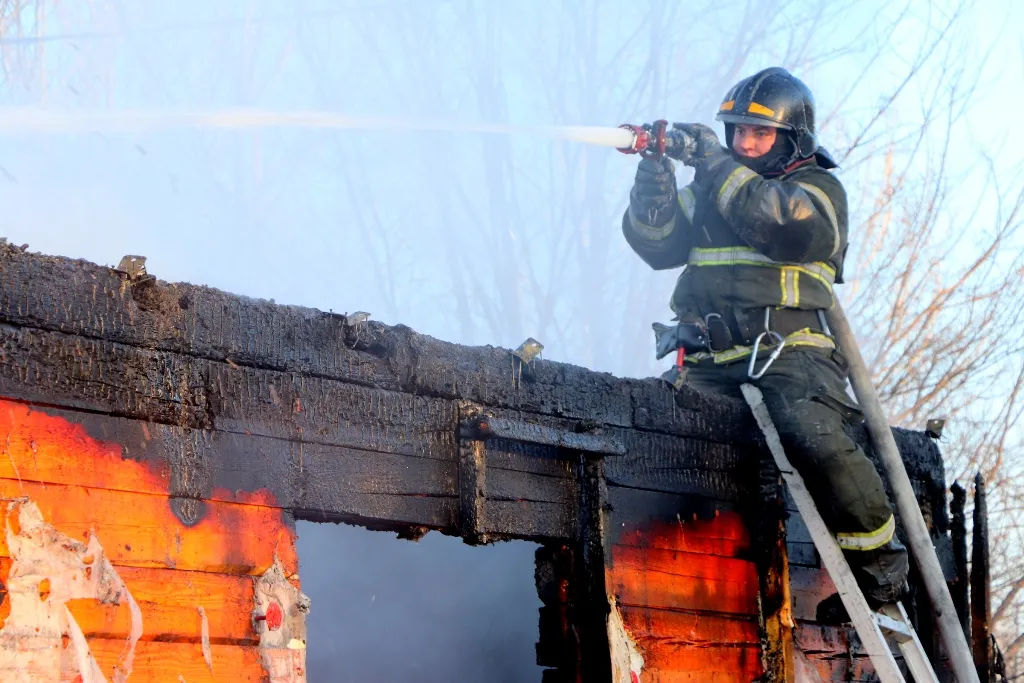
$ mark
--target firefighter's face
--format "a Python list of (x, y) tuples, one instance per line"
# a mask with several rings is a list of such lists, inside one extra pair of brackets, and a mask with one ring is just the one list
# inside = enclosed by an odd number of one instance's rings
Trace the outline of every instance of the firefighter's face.
[(735, 124), (732, 145), (735, 152), (741, 156), (752, 158), (756, 158), (764, 155), (771, 149), (776, 139), (777, 129), (773, 127), (747, 124)]

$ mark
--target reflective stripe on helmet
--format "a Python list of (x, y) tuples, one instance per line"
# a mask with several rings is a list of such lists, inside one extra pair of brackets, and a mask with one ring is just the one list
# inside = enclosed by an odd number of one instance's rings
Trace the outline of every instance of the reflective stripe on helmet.
[[(711, 358), (715, 364), (725, 364), (749, 357), (752, 351), (752, 346), (735, 346), (731, 348), (717, 352), (702, 351), (685, 355), (685, 362), (695, 363)], [(785, 348), (800, 346), (809, 346), (827, 349), (836, 349), (834, 339), (826, 335), (812, 331), (807, 327), (785, 336)], [(773, 344), (760, 344), (759, 353), (763, 351), (768, 352), (775, 348)]]
[(865, 532), (855, 532), (837, 533), (836, 537), (839, 547), (845, 550), (854, 550), (865, 551), (877, 549), (890, 541), (894, 535), (895, 527), (894, 516), (890, 515), (889, 519), (879, 528), (873, 531)]
[(750, 180), (758, 176), (755, 172), (743, 166), (738, 166), (726, 179), (719, 190), (717, 197), (717, 204), (721, 212), (725, 214), (731, 201), (739, 189)]
[(750, 102), (747, 108), (747, 112), (755, 114), (759, 114), (774, 118), (776, 114), (774, 110), (761, 104), (754, 102)]
[(749, 265), (753, 266), (783, 268), (790, 268), (813, 277), (826, 285), (830, 293), (835, 280), (835, 271), (829, 263), (819, 262), (804, 264), (781, 262), (775, 261), (753, 248), (736, 246), (720, 248), (692, 248), (688, 258), (689, 265), (701, 266)]
[(799, 182), (796, 184), (813, 196), (823, 207), (830, 222), (833, 229), (833, 248), (830, 257), (839, 251), (841, 244), (841, 238), (838, 220), (833, 204), (825, 192), (813, 185)]

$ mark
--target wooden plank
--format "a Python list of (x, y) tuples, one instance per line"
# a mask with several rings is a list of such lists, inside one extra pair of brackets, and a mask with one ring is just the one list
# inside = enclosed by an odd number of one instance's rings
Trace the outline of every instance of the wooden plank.
[[(679, 494), (707, 496), (724, 500), (738, 500), (755, 484), (754, 479), (744, 475), (750, 462), (757, 462), (757, 451), (709, 441), (605, 425), (599, 427), (601, 435), (617, 440), (626, 446), (626, 455), (605, 456), (604, 463), (609, 483), (623, 487), (641, 488)], [(521, 458), (512, 468), (549, 474), (561, 474), (547, 470), (566, 470), (554, 464), (560, 459), (564, 461), (565, 456), (552, 447), (540, 447), (529, 444), (518, 444), (502, 439), (488, 442), (489, 451), (494, 451), (493, 461), (489, 452), (489, 462), (505, 467), (518, 454), (538, 456), (536, 461), (524, 463)], [(564, 430), (572, 430), (575, 425), (563, 419), (508, 410), (490, 410), (495, 415), (519, 422), (527, 422)]]
[(655, 670), (648, 672), (646, 668), (640, 679), (645, 683), (750, 683), (758, 678), (751, 678), (747, 671), (667, 671)]
[[(202, 607), (206, 617), (210, 642), (225, 644), (257, 644), (258, 637), (252, 626), (252, 612), (254, 604), (253, 581), (252, 577), (191, 571), (115, 566), (117, 572), (141, 610), (143, 629), (141, 639), (171, 642), (186, 641), (201, 642), (202, 620), (197, 607)], [(131, 620), (128, 603), (112, 604), (76, 599), (66, 605), (86, 638), (109, 638), (126, 640), (130, 634)], [(0, 558), (0, 579), (5, 585), (11, 569), (11, 558)], [(0, 604), (0, 623), (9, 613), (9, 600)]]
[(576, 506), (569, 504), (519, 500), (486, 500), (484, 506), (485, 510), (483, 528), (483, 532), (488, 534), (540, 541), (551, 540), (567, 540), (573, 538), (576, 532)]
[[(220, 683), (224, 681), (235, 683), (263, 683), (267, 680), (260, 659), (257, 647), (214, 644), (210, 646), (212, 667), (208, 667), (204, 660), (201, 643), (174, 643), (151, 641), (138, 642), (130, 681), (161, 683)], [(97, 639), (89, 640), (90, 649), (102, 671), (113, 681), (113, 669), (123, 656), (126, 641), (119, 639)]]
[[(113, 490), (192, 496), (231, 502), (246, 502), (255, 490), (269, 491), (261, 503), (292, 508), (332, 507), (332, 498), (353, 496), (352, 501), (336, 501), (343, 508), (359, 501), (358, 494), (390, 495), (455, 496), (456, 462), (430, 459), (217, 431), (195, 430), (94, 413), (29, 406), (19, 402), (0, 399), (0, 433), (7, 445), (7, 457), (0, 460), (0, 477), (50, 483), (66, 483)], [(175, 471), (199, 462), (207, 486), (185, 485)]]
[[(79, 482), (86, 486), (166, 495), (167, 491), (190, 498), (288, 508), (298, 518), (316, 521), (343, 521), (390, 529), (418, 526), (446, 530), (455, 529), (457, 501), (457, 462), (297, 442), (252, 435), (188, 429), (78, 411), (33, 408), (18, 402), (0, 400), (0, 437), (10, 437), (9, 458), (0, 459), (0, 476), (48, 483)], [(495, 517), (489, 528), (505, 536), (536, 538), (566, 538), (574, 527), (575, 481), (507, 470), (494, 470), (487, 494), (500, 501), (493, 504)]]
[(798, 620), (794, 637), (796, 646), (817, 672), (823, 683), (851, 681), (876, 681), (873, 666), (864, 651), (854, 630), (848, 626), (826, 626), (805, 620)]
[(630, 606), (621, 606), (619, 611), (627, 631), (632, 637), (649, 641), (670, 641), (683, 646), (699, 648), (714, 645), (759, 645), (757, 618), (693, 611), (689, 612)]
[(813, 543), (803, 542), (787, 542), (787, 554), (790, 565), (794, 565), (815, 568), (820, 568), (820, 560)]
[(615, 545), (612, 549), (609, 573), (609, 583), (619, 605), (653, 607), (678, 610), (697, 610), (748, 615), (756, 614), (758, 585), (756, 566), (750, 561), (703, 554)]
[[(167, 496), (121, 492), (77, 486), (46, 484), (0, 479), (0, 498), (27, 497), (38, 505), (44, 520), (66, 535), (84, 541), (93, 532), (114, 565), (190, 570), (237, 574), (263, 574), (279, 557), (288, 575), (297, 573), (294, 522), (286, 511), (265, 506), (196, 501), (196, 522), (190, 526), (183, 524), (171, 507), (171, 499)], [(10, 557), (6, 541), (0, 538), (0, 557)]]
[(680, 518), (669, 522), (656, 522), (643, 525), (630, 525), (616, 539), (616, 544), (641, 548), (654, 548), (728, 557), (741, 557), (748, 553), (751, 541), (746, 523), (736, 511), (727, 510), (709, 519)]
[(0, 325), (0, 356), (16, 360), (0, 364), (0, 396), (196, 429), (216, 429), (315, 443), (454, 460), (457, 411), (452, 401), (368, 388), (320, 378), (219, 363), (183, 355), (45, 331)]
[(739, 500), (755, 486), (757, 480), (749, 474), (758, 460), (757, 450), (703, 440), (635, 430), (613, 429), (608, 431), (626, 445), (626, 456), (609, 457), (605, 460), (609, 483), (624, 487), (635, 487), (681, 494), (706, 496), (726, 500)]
[[(714, 645), (696, 647), (661, 639), (639, 639), (637, 644), (644, 657), (642, 680), (661, 681), (687, 680), (679, 676), (691, 676), (690, 680), (742, 681), (746, 683), (757, 680), (763, 673), (759, 645), (718, 646)], [(712, 677), (716, 674), (720, 676), (716, 679)]]
[(620, 538), (635, 532), (643, 533), (658, 525), (677, 525), (681, 522), (713, 519), (737, 510), (736, 504), (703, 496), (675, 494), (651, 490), (608, 485), (611, 509), (610, 540), (617, 544)]
[(814, 543), (806, 523), (798, 512), (791, 512), (785, 522), (786, 528), (786, 537), (787, 541), (801, 543)]
[(540, 447), (535, 445), (498, 438), (487, 439), (487, 465), (489, 469), (531, 473), (562, 479), (571, 479), (575, 476), (570, 461), (556, 449), (551, 447)]
[(816, 568), (797, 566), (790, 566), (790, 577), (791, 593), (793, 604), (793, 614), (795, 619), (814, 621), (816, 617), (816, 607), (823, 600), (836, 592), (835, 586), (827, 571), (822, 568)]
[(541, 475), (492, 467), (488, 465), (486, 469), (486, 495), (488, 499), (511, 501), (537, 501), (570, 505), (577, 500), (578, 492), (577, 482), (573, 479)]

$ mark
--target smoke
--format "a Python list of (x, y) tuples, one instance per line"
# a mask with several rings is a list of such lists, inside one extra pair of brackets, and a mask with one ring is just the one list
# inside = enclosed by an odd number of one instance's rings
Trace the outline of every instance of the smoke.
[(541, 668), (534, 665), (540, 603), (532, 576), (535, 543), (513, 542), (480, 547), (465, 546), (460, 539), (430, 533), (417, 543), (397, 540), (393, 534), (340, 525), (299, 522), (298, 543), (302, 589), (313, 601), (308, 618), (307, 666), (311, 682), (415, 681), (422, 683), (461, 681), (515, 682), (539, 680)]

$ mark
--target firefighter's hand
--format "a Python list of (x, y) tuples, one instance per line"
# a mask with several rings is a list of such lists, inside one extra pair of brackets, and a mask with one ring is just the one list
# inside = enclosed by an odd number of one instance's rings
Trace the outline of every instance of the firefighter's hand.
[(698, 123), (674, 123), (672, 129), (668, 135), (678, 137), (681, 142), (673, 151), (673, 156), (687, 166), (695, 166), (718, 154), (725, 153), (715, 132), (708, 126)]
[(634, 213), (657, 227), (666, 223), (672, 218), (677, 195), (676, 181), (673, 163), (665, 157), (659, 159), (645, 158), (640, 161), (635, 178), (634, 185), (630, 194), (630, 200)]

